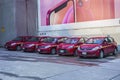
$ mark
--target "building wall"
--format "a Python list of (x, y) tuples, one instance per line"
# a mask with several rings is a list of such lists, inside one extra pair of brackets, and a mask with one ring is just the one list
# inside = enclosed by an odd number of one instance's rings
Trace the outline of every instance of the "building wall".
[(17, 31), (17, 35), (35, 35), (36, 33), (36, 24), (37, 20), (36, 22), (37, 18), (36, 20), (37, 16), (37, 0), (16, 0), (16, 21)]
[(1, 17), (0, 22), (1, 22), (0, 25), (0, 43), (3, 44), (8, 40), (9, 40), (15, 37), (16, 36), (16, 32), (15, 19), (15, 0), (0, 0), (0, 19)]
[(36, 22), (37, 18), (36, 20), (37, 14), (37, 0), (0, 0), (0, 44), (4, 45), (5, 42), (10, 40), (16, 37), (16, 36), (27, 35), (35, 35), (36, 33), (36, 24), (37, 20)]

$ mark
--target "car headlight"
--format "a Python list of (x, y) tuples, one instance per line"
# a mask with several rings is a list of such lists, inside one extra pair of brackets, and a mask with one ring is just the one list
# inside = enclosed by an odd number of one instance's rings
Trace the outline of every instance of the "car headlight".
[(11, 47), (12, 46), (16, 45), (16, 43), (11, 43)]
[(96, 47), (91, 50), (96, 50), (100, 49), (100, 47)]
[(29, 47), (35, 46), (35, 44), (30, 44)]
[(69, 46), (68, 48), (73, 48), (73, 46)]
[(44, 47), (47, 48), (52, 47), (49, 45), (47, 46)]

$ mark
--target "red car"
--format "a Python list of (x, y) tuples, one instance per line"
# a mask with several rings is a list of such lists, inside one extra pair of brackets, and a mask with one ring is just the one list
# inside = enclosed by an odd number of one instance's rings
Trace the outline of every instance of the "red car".
[(37, 51), (40, 53), (45, 53), (56, 54), (57, 48), (57, 46), (65, 40), (68, 38), (64, 37), (49, 37), (45, 39), (44, 39), (43, 43), (38, 46)]
[(60, 44), (58, 47), (58, 52), (57, 50), (59, 56), (60, 55), (75, 55), (76, 56), (77, 55), (77, 51), (78, 45), (80, 45), (84, 43), (85, 42), (85, 38), (81, 37), (74, 37), (72, 38), (68, 38), (65, 42)]
[(46, 37), (39, 37), (35, 36), (33, 37), (23, 44), (22, 48), (24, 52), (32, 52), (36, 51), (36, 47), (40, 44), (41, 44), (44, 38), (48, 38)]
[(78, 48), (78, 52), (77, 50), (79, 57), (97, 57), (102, 58), (106, 55), (108, 55), (112, 53), (114, 54), (112, 55), (116, 55), (117, 51), (118, 51), (117, 44), (113, 38), (111, 37), (91, 37), (93, 38), (89, 38), (86, 42), (87, 43), (80, 45)]
[(18, 50), (18, 51), (22, 49), (22, 47), (20, 46), (24, 45), (22, 44), (31, 38), (33, 36), (19, 36), (14, 39), (8, 42), (6, 42), (5, 47), (6, 49), (11, 50)]

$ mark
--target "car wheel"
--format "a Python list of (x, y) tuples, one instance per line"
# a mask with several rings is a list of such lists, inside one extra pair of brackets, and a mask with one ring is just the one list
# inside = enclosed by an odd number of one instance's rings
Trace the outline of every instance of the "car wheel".
[(16, 48), (17, 51), (20, 51), (21, 49), (20, 45), (19, 47), (18, 45)]
[(23, 50), (23, 52), (26, 52), (26, 50)]
[(62, 54), (57, 54), (60, 56), (62, 56)]
[(118, 50), (117, 49), (116, 47), (115, 50), (114, 49), (113, 55), (117, 55)]
[(104, 57), (104, 52), (102, 50), (99, 55), (99, 57), (100, 59)]
[(86, 58), (83, 56), (79, 56), (81, 55), (77, 56), (80, 60), (80, 58)]
[(56, 54), (56, 49), (54, 48), (51, 49), (51, 54), (54, 54), (52, 55)]

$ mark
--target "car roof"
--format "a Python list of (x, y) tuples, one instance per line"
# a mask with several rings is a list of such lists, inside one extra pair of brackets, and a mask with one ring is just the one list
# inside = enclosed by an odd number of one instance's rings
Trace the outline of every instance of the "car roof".
[(48, 36), (51, 38), (66, 38), (68, 37), (62, 36)]
[(83, 37), (67, 37), (70, 39), (79, 38), (79, 39)]
[(97, 39), (98, 38), (99, 39), (104, 38), (108, 38), (106, 36), (103, 36), (99, 37), (91, 37), (87, 39), (96, 38)]

